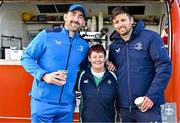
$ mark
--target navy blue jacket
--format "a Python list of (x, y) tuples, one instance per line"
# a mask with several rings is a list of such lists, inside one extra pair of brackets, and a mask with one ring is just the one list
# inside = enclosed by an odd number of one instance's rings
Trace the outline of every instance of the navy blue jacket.
[(135, 107), (134, 101), (136, 97), (143, 96), (147, 96), (153, 101), (156, 106), (160, 105), (164, 103), (164, 98), (163, 94), (166, 87), (170, 78), (172, 66), (166, 50), (160, 36), (155, 32), (145, 29), (144, 28), (144, 22), (140, 21), (133, 30), (131, 37), (127, 42), (123, 40), (117, 32), (111, 38), (115, 41), (110, 45), (109, 56), (109, 60), (113, 62), (117, 68), (117, 79), (119, 99), (119, 103), (120, 107), (131, 108)]
[(115, 74), (112, 73), (107, 70), (106, 71), (101, 82), (100, 82), (98, 86), (96, 86), (95, 81), (91, 72), (90, 69), (87, 69), (80, 75), (79, 88), (82, 94), (82, 114), (81, 119), (82, 117), (82, 122), (114, 122), (115, 120), (115, 109), (116, 91), (117, 91), (116, 86), (116, 78)]

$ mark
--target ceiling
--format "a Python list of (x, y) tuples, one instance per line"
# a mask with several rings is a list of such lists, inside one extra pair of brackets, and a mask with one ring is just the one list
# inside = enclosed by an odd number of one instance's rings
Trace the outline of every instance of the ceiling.
[(43, 2), (50, 3), (68, 3), (81, 2), (92, 3), (96, 2), (101, 3), (113, 3), (128, 2), (154, 2), (165, 1), (163, 0), (65, 0), (67, 1), (63, 0), (0, 0), (6, 3), (10, 3), (14, 2), (18, 3), (19, 2), (25, 2), (30, 3), (28, 2), (32, 3), (30, 2), (35, 3), (45, 3)]

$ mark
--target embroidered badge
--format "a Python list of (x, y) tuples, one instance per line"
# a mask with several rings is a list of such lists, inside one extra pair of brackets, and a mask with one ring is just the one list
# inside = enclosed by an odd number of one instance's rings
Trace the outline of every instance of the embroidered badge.
[(112, 82), (109, 78), (108, 83), (109, 84), (113, 83)]
[(139, 50), (143, 49), (142, 44), (142, 42), (138, 42), (134, 45), (134, 49)]
[(81, 52), (85, 51), (84, 50), (83, 46), (81, 45), (79, 45), (77, 50)]
[(88, 83), (88, 80), (84, 80), (84, 83)]
[(116, 49), (115, 48), (116, 53), (119, 53), (120, 52), (120, 48)]

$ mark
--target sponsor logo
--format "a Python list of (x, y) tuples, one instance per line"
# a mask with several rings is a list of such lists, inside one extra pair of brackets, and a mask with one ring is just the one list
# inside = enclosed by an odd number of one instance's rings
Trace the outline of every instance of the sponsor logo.
[(88, 80), (84, 80), (83, 84), (84, 83), (88, 83)]
[(62, 41), (55, 40), (55, 42), (57, 45), (61, 45)]
[(116, 53), (119, 53), (120, 52), (120, 48), (116, 49), (115, 48)]

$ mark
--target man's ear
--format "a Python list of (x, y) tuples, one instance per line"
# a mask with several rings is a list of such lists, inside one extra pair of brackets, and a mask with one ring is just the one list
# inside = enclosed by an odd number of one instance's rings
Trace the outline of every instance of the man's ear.
[(135, 23), (134, 22), (134, 18), (132, 17), (130, 17), (131, 24)]
[(86, 21), (84, 19), (83, 24), (82, 26), (86, 26)]
[(63, 18), (64, 20), (65, 22), (67, 18), (67, 14), (64, 14)]

